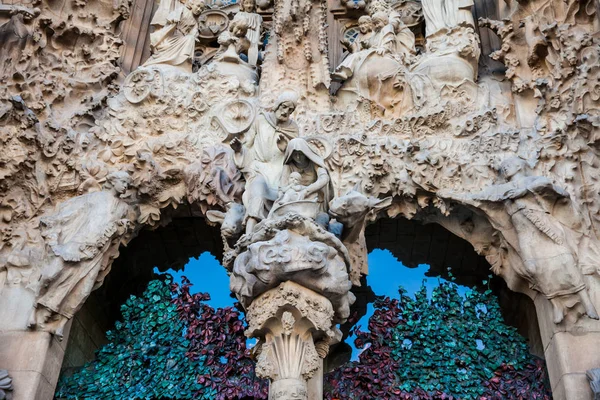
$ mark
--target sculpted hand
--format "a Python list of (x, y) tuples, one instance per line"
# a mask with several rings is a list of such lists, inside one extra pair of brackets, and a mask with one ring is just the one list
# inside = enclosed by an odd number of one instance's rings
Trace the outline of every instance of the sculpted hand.
[(346, 39), (342, 39), (340, 42), (343, 47), (350, 51), (351, 45), (351, 43)]
[(242, 148), (242, 144), (238, 137), (234, 138), (230, 141), (230, 147), (237, 153), (241, 152)]

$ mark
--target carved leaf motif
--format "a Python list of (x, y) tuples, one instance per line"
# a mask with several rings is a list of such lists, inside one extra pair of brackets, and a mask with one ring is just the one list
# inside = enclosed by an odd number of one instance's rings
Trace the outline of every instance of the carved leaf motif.
[(154, 226), (160, 219), (160, 209), (152, 205), (148, 204), (140, 204), (140, 214), (138, 218), (138, 222), (145, 225)]
[(162, 193), (158, 196), (158, 200), (161, 208), (165, 208), (166, 207), (171, 206), (176, 209), (180, 203), (181, 204), (186, 193), (186, 187), (182, 184), (178, 184), (177, 186), (171, 187)]

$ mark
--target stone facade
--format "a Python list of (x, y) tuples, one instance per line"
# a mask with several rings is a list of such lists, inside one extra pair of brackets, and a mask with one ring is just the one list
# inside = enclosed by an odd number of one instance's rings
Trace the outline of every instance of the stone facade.
[[(101, 286), (120, 250), (143, 230), (167, 225), (180, 208), (221, 227), (224, 263), (231, 276), (231, 288), (247, 310), (248, 335), (260, 338), (259, 372), (272, 380), (272, 398), (319, 398), (323, 358), (340, 337), (336, 324), (344, 323), (355, 297), (351, 290), (368, 272), (366, 226), (378, 219), (398, 217), (437, 224), (470, 243), (512, 289), (533, 299), (555, 399), (588, 400), (598, 395), (597, 370), (600, 366), (600, 341), (600, 282), (599, 83), (598, 2), (539, 0), (511, 2), (356, 0), (244, 0), (240, 3), (193, 0), (124, 0), (89, 2), (78, 0), (25, 0), (0, 3), (0, 248), (0, 371), (0, 386), (16, 399), (51, 399), (73, 317), (93, 290)], [(273, 359), (282, 344), (295, 346), (288, 359)], [(288, 294), (272, 304), (264, 300), (284, 292)]]

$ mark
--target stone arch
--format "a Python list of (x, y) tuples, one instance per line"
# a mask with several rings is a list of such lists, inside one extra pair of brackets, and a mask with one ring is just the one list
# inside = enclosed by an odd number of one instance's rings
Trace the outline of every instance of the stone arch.
[[(415, 268), (423, 264), (429, 265), (427, 277), (440, 277), (449, 281), (451, 272), (454, 283), (469, 287), (481, 287), (482, 281), (487, 281), (492, 274), (489, 263), (484, 256), (477, 254), (471, 244), (438, 223), (424, 223), (420, 221), (399, 217), (395, 218), (383, 218), (368, 226), (365, 233), (366, 244), (369, 251), (376, 249), (386, 249), (407, 268)], [(533, 354), (543, 358), (544, 354), (534, 302), (527, 295), (510, 290), (503, 279), (496, 276), (491, 287), (498, 299), (504, 317), (508, 324), (516, 327), (522, 335), (528, 339), (530, 350)], [(369, 284), (369, 275), (365, 281)]]
[(180, 272), (188, 262), (206, 252), (221, 260), (223, 249), (218, 228), (207, 225), (203, 218), (191, 216), (189, 211), (179, 210), (177, 214), (172, 216), (168, 224), (152, 230), (144, 229), (127, 246), (120, 249), (119, 257), (115, 259), (111, 271), (101, 287), (91, 293), (89, 297), (73, 319), (70, 331), (63, 341), (65, 352), (60, 375), (67, 373), (95, 359), (95, 351), (105, 344), (107, 331), (114, 329), (114, 323), (121, 319), (121, 307), (130, 296), (141, 296), (151, 280), (156, 279), (156, 269), (160, 274), (171, 270)]

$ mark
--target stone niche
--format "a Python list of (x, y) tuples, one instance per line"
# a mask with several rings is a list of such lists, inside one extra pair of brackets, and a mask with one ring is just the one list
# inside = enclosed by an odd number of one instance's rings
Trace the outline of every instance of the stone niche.
[[(600, 353), (588, 350), (600, 347), (599, 209), (599, 60), (597, 1), (551, 0), (520, 2), (421, 1), (247, 0), (240, 3), (193, 0), (125, 0), (86, 2), (78, 0), (34, 0), (0, 3), (0, 307), (0, 369), (8, 370), (16, 398), (50, 398), (63, 357), (65, 342), (74, 317), (92, 293), (116, 272), (120, 249), (145, 230), (167, 225), (180, 210), (206, 219), (221, 235), (224, 265), (232, 275), (231, 288), (247, 310), (273, 291), (289, 289), (315, 308), (281, 302), (271, 325), (248, 318), (252, 331), (269, 350), (276, 335), (295, 336), (310, 355), (291, 378), (264, 367), (279, 397), (322, 397), (317, 382), (323, 358), (340, 339), (339, 324), (344, 324), (356, 296), (352, 291), (368, 273), (366, 227), (373, 222), (397, 217), (438, 225), (468, 242), (510, 289), (532, 299), (555, 398), (588, 400), (597, 395)], [(287, 394), (278, 381), (293, 378), (293, 394)], [(118, 273), (136, 272), (126, 264)], [(318, 334), (305, 334), (310, 323)]]

